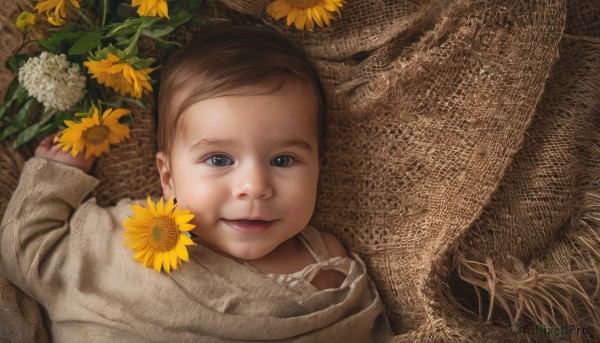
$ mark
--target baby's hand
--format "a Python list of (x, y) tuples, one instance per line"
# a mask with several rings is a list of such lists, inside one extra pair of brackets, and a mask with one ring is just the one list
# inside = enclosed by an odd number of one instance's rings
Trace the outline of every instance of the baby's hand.
[(53, 145), (54, 137), (59, 133), (55, 133), (44, 138), (37, 147), (35, 153), (35, 157), (43, 158), (67, 165), (78, 168), (87, 173), (90, 171), (96, 159), (96, 157), (92, 155), (87, 159), (84, 158), (84, 151), (80, 151), (74, 158), (70, 152), (65, 152), (57, 145)]

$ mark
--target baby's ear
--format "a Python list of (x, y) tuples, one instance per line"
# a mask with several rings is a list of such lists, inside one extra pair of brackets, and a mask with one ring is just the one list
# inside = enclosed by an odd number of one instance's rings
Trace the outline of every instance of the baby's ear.
[(163, 196), (166, 200), (173, 196), (174, 197), (176, 196), (173, 185), (172, 174), (170, 170), (169, 162), (167, 156), (164, 152), (160, 151), (156, 153), (156, 161), (161, 183), (163, 191)]

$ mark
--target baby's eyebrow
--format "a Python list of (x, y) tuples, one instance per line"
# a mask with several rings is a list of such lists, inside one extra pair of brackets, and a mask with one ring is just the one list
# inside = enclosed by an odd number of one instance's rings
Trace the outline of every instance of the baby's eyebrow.
[(282, 141), (278, 141), (277, 144), (283, 147), (289, 148), (290, 147), (298, 147), (305, 150), (309, 151), (309, 152), (313, 150), (311, 145), (305, 140), (300, 138), (294, 138), (290, 139), (287, 139)]
[(234, 141), (229, 139), (217, 139), (203, 138), (198, 141), (191, 146), (190, 149), (192, 151), (199, 150), (207, 146), (211, 146), (215, 145), (219, 146), (232, 145), (234, 144)]
[[(195, 143), (190, 147), (190, 151), (200, 150), (207, 146), (230, 146), (235, 145), (235, 141), (230, 139), (219, 139), (203, 138)], [(306, 150), (310, 152), (314, 149), (312, 147), (306, 140), (299, 138), (290, 138), (292, 139), (279, 140), (272, 143), (272, 145), (287, 148), (294, 147), (298, 147), (302, 149)]]

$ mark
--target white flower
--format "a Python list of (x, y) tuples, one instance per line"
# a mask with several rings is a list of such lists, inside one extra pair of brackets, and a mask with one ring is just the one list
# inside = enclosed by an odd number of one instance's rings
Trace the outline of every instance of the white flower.
[(78, 102), (83, 98), (86, 78), (79, 71), (79, 65), (75, 64), (70, 65), (64, 54), (58, 55), (47, 52), (43, 52), (37, 57), (31, 58), (19, 68), (19, 72), (18, 79), (20, 83), (28, 92), (32, 96), (47, 108), (59, 110), (66, 110)]

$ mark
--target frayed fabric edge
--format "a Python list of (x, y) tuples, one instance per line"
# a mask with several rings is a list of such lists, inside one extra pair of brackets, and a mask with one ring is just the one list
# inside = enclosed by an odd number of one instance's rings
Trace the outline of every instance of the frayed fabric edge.
[[(565, 243), (570, 249), (570, 265), (569, 270), (558, 272), (538, 270), (531, 266), (525, 266), (523, 262), (511, 256), (512, 271), (496, 266), (489, 257), (483, 262), (469, 260), (459, 251), (455, 256), (455, 264), (460, 278), (473, 286), (478, 299), (479, 315), (483, 317), (483, 301), (481, 289), (489, 294), (488, 312), (484, 315), (489, 323), (498, 305), (508, 316), (512, 325), (527, 319), (538, 325), (550, 328), (557, 328), (566, 325), (588, 326), (592, 328), (600, 328), (600, 235), (585, 221), (578, 222), (580, 229), (568, 235)], [(571, 332), (572, 342), (585, 342), (594, 340), (592, 336)]]

